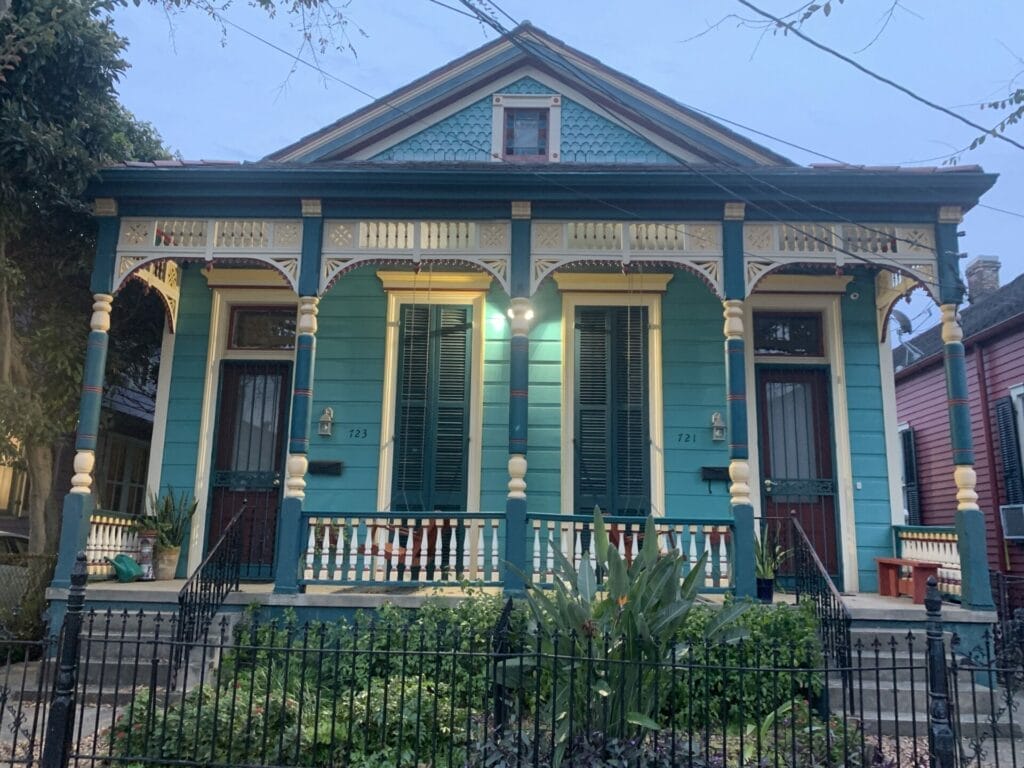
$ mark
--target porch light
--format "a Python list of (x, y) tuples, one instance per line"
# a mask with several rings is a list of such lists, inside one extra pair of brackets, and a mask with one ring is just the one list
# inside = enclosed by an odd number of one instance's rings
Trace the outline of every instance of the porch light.
[(324, 437), (330, 437), (332, 433), (334, 417), (334, 410), (329, 406), (323, 409), (318, 421), (318, 435)]
[(721, 412), (715, 411), (711, 416), (711, 424), (712, 440), (716, 442), (724, 441), (726, 436), (726, 424)]

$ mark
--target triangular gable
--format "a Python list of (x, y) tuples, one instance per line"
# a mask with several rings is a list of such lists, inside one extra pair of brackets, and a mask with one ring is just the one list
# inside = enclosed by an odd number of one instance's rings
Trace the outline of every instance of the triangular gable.
[(716, 164), (746, 166), (792, 165), (790, 161), (541, 32), (527, 23), (498, 39), (305, 138), (268, 156), (266, 160), (310, 163), (347, 160), (410, 161), (491, 161), (492, 98), (497, 94), (530, 92), (560, 94), (562, 109), (562, 162), (689, 164)]

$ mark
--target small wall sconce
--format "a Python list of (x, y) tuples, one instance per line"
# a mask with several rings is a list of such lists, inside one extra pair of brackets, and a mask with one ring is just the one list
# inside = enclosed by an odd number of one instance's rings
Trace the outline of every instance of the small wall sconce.
[(726, 436), (726, 424), (721, 412), (715, 411), (711, 416), (711, 423), (712, 441), (717, 442), (724, 441)]
[(318, 435), (324, 437), (329, 437), (332, 435), (332, 431), (334, 419), (334, 413), (333, 408), (328, 406), (323, 409), (318, 421)]

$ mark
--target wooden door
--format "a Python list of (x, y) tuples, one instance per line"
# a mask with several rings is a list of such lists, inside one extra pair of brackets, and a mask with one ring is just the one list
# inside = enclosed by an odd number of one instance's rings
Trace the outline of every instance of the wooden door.
[[(762, 485), (762, 533), (778, 539), (784, 548), (793, 549), (791, 517), (799, 520), (821, 561), (840, 588), (840, 556), (838, 547), (830, 399), (827, 369), (758, 366), (758, 385), (759, 441)], [(783, 577), (792, 574), (792, 558), (780, 569)]]
[(277, 517), (280, 503), (291, 373), (289, 362), (229, 361), (223, 364), (220, 391), (212, 482), (210, 521), (208, 528), (207, 551), (215, 545), (225, 527), (239, 509), (246, 508), (242, 520), (242, 576), (249, 580), (269, 580), (273, 578), (277, 528)]

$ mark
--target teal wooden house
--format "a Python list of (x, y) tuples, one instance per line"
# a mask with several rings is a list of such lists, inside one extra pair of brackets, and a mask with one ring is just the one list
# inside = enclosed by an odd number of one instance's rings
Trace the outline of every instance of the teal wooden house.
[[(105, 170), (92, 189), (100, 235), (92, 287), (95, 295), (72, 488), (67, 496), (54, 596), (67, 585), (74, 552), (85, 549), (95, 576), (103, 574), (103, 556), (136, 546), (124, 519), (94, 507), (92, 475), (109, 315), (126, 280), (143, 280), (167, 307), (147, 486), (191, 491), (200, 503), (177, 570), (179, 579), (192, 575), (226, 533), (234, 532), (242, 580), (272, 603), (350, 607), (368, 596), (466, 580), (517, 593), (524, 582), (550, 583), (556, 550), (577, 561), (588, 556), (593, 509), (599, 506), (627, 560), (640, 544), (643, 517), (655, 516), (660, 546), (684, 551), (691, 568), (704, 568), (704, 590), (754, 594), (754, 538), (767, 536), (789, 546), (801, 530), (838, 588), (849, 593), (877, 591), (876, 558), (894, 555), (894, 527), (904, 524), (894, 391), (886, 328), (893, 303), (922, 285), (941, 307), (956, 471), (949, 479), (949, 506), (957, 508), (957, 539), (944, 566), (960, 570), (964, 604), (990, 607), (982, 516), (977, 507), (957, 307), (962, 298), (957, 233), (961, 217), (995, 181), (978, 168), (802, 167), (526, 25), (256, 163), (135, 163)], [(165, 581), (120, 594), (136, 601)]]

